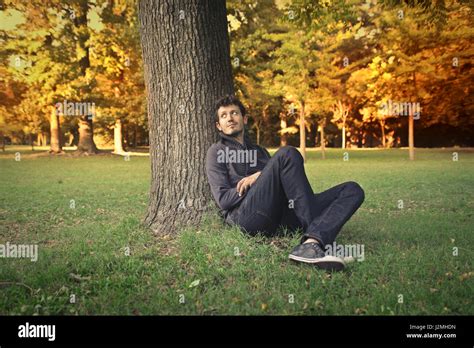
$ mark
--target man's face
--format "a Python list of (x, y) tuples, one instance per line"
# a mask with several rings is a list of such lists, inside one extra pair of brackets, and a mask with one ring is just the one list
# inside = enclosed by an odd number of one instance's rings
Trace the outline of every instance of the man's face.
[(218, 118), (218, 122), (216, 122), (216, 127), (225, 134), (231, 136), (237, 136), (242, 133), (244, 129), (244, 125), (246, 125), (248, 120), (247, 116), (242, 117), (239, 107), (236, 105), (230, 105), (228, 106), (222, 106), (217, 110)]

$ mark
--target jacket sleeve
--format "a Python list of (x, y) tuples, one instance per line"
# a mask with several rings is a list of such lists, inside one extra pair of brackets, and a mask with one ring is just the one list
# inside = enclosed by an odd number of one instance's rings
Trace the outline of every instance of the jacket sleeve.
[(206, 158), (206, 171), (212, 194), (219, 207), (224, 210), (230, 210), (239, 204), (245, 196), (239, 196), (236, 187), (232, 187), (230, 181), (227, 169), (225, 163), (218, 163), (217, 158), (217, 148), (214, 144), (208, 150)]
[(271, 157), (271, 156), (267, 149), (263, 147), (261, 147), (261, 148), (267, 156), (269, 160)]

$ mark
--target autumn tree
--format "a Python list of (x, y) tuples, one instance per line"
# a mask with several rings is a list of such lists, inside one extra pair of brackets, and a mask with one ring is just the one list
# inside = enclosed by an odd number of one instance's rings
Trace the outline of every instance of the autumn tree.
[[(50, 124), (50, 153), (62, 153), (62, 148), (59, 116), (56, 112), (54, 104), (67, 92), (67, 88), (62, 88), (70, 78), (66, 64), (70, 45), (66, 40), (62, 44), (59, 30), (61, 18), (57, 15), (61, 5), (59, 1), (52, 0), (40, 1), (6, 1), (7, 10), (19, 11), (22, 15), (22, 19), (15, 27), (5, 31), (6, 42), (2, 52), (9, 57), (8, 69), (11, 75), (26, 86), (24, 93), (20, 98), (24, 99), (23, 106), (15, 110), (11, 109), (10, 112), (16, 114), (17, 118), (31, 131), (30, 123), (31, 117), (42, 118)], [(27, 109), (29, 116), (23, 111)]]
[(282, 25), (274, 19), (281, 16), (281, 12), (273, 1), (258, 2), (253, 0), (233, 0), (227, 2), (229, 29), (231, 44), (231, 57), (236, 93), (247, 107), (251, 117), (250, 121), (256, 133), (256, 142), (260, 145), (262, 134), (275, 132), (277, 128), (274, 121), (281, 110), (279, 99), (267, 88), (273, 77), (270, 54), (279, 46), (266, 36), (270, 33), (274, 33), (282, 30)]
[(306, 159), (306, 131), (308, 126), (307, 121), (310, 114), (310, 110), (308, 110), (307, 103), (315, 82), (313, 78), (316, 67), (316, 59), (314, 55), (314, 40), (310, 32), (295, 29), (282, 33), (269, 34), (268, 37), (273, 40), (281, 42), (281, 46), (275, 50), (272, 54), (274, 70), (276, 73), (274, 80), (275, 84), (274, 88), (279, 89), (282, 96), (291, 104), (291, 113), (298, 112), (298, 117), (296, 122), (299, 126), (300, 142), (300, 150), (304, 159)]
[(143, 66), (140, 51), (140, 45), (138, 27), (137, 9), (135, 3), (104, 1), (104, 5), (99, 3), (101, 10), (100, 14), (101, 26), (90, 31), (92, 44), (90, 49), (91, 63), (95, 71), (95, 78), (97, 82), (98, 101), (96, 125), (100, 127), (103, 134), (108, 136), (109, 130), (113, 130), (112, 138), (114, 142), (114, 154), (124, 154), (124, 126), (133, 130), (133, 145), (136, 146), (138, 141), (137, 136), (139, 126), (146, 129), (144, 85), (143, 76)]

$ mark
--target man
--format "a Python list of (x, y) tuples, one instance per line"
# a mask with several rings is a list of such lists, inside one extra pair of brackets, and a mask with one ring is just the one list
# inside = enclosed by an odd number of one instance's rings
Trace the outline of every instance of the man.
[(355, 182), (343, 183), (319, 194), (314, 194), (304, 171), (304, 160), (296, 148), (288, 146), (280, 148), (271, 158), (267, 150), (251, 143), (244, 128), (248, 121), (245, 108), (237, 98), (231, 95), (221, 98), (215, 105), (216, 126), (220, 133), (221, 140), (210, 147), (207, 153), (206, 164), (206, 171), (213, 196), (221, 210), (227, 223), (237, 225), (246, 232), (253, 235), (259, 232), (269, 236), (274, 235), (280, 225), (294, 231), (298, 228), (304, 229), (301, 244), (295, 247), (289, 256), (291, 260), (312, 264), (327, 270), (341, 270), (345, 267), (344, 259), (327, 254), (323, 251), (326, 245), (332, 244), (343, 225), (355, 212), (364, 201), (364, 190)]

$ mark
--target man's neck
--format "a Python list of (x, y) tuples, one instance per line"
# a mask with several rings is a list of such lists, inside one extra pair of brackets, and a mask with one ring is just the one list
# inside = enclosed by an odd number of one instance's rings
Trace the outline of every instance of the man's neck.
[(244, 132), (240, 133), (237, 137), (234, 138), (241, 144), (244, 145)]
[(230, 135), (226, 135), (227, 137), (232, 139), (236, 141), (242, 145), (244, 145), (244, 132), (242, 132), (239, 134), (234, 136)]

